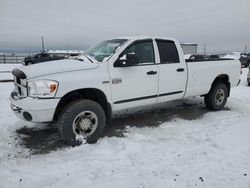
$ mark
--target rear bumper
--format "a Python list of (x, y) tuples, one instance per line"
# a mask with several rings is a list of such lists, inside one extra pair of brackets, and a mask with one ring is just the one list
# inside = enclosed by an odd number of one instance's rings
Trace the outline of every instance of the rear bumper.
[(28, 97), (21, 99), (16, 98), (15, 96), (15, 92), (13, 92), (10, 97), (11, 104), (11, 108), (15, 115), (22, 119), (26, 121), (33, 122), (49, 122), (53, 121), (54, 114), (58, 103), (60, 99), (36, 99)]

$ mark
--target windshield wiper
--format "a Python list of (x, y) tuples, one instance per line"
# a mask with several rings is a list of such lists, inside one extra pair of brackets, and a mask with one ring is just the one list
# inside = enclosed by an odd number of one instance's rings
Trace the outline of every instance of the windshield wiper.
[[(85, 57), (92, 63), (94, 63), (92, 59), (87, 55), (84, 55), (84, 57)], [(74, 59), (76, 60), (83, 61), (85, 60), (79, 57), (76, 57)]]
[(85, 61), (83, 59), (76, 57), (77, 58), (73, 58), (80, 61)]
[(85, 55), (85, 58), (86, 56), (88, 60), (92, 63), (94, 63), (88, 55)]

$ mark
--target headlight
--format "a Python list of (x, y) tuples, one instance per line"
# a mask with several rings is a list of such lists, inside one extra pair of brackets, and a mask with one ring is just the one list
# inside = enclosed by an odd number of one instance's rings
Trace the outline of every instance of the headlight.
[(56, 91), (57, 93), (58, 86), (58, 82), (50, 80), (37, 80), (35, 81), (29, 81), (28, 84), (28, 93), (29, 97), (40, 98), (51, 98), (55, 97)]

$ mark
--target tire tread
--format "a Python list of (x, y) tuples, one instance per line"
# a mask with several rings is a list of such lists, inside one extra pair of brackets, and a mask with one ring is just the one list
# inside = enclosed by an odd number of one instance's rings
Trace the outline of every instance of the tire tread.
[(94, 101), (86, 99), (82, 99), (80, 100), (74, 101), (65, 106), (60, 115), (56, 124), (59, 134), (67, 143), (73, 146), (82, 144), (73, 137), (73, 130), (70, 134), (68, 131), (65, 130), (69, 127), (66, 126), (70, 126), (72, 125), (67, 125), (68, 118), (72, 118), (72, 112), (74, 112), (74, 110), (83, 108), (84, 107), (96, 108), (95, 110), (99, 111), (101, 117), (98, 117), (102, 119), (103, 120), (98, 119), (98, 126), (96, 130), (93, 134), (86, 138), (86, 142), (89, 143), (95, 143), (102, 133), (105, 126), (106, 119), (105, 114), (102, 108), (99, 104)]
[[(205, 95), (204, 100), (206, 107), (211, 110), (216, 111), (220, 110), (224, 107), (227, 100), (228, 94), (228, 90), (225, 84), (221, 82), (218, 82), (213, 84), (211, 89), (207, 95)], [(218, 89), (223, 89), (225, 93), (225, 98), (224, 102), (220, 105), (219, 106), (215, 104), (214, 97), (215, 99), (215, 94)]]

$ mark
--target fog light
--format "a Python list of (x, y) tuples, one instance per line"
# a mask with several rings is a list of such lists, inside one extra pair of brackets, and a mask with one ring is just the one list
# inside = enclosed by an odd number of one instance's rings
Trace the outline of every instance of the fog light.
[(24, 113), (23, 111), (23, 117), (24, 117), (26, 121), (31, 121), (32, 119), (32, 118), (31, 114), (25, 111)]

